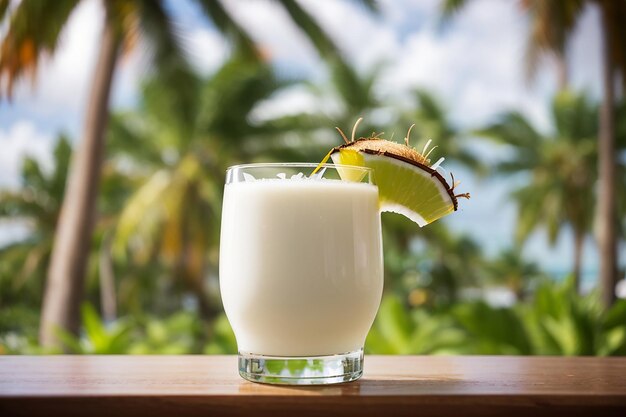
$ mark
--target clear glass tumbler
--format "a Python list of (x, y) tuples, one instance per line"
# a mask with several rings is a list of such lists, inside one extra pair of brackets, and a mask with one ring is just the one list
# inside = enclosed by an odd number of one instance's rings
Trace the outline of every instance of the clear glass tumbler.
[(351, 166), (325, 165), (315, 174), (311, 174), (317, 164), (280, 163), (240, 165), (228, 168), (223, 203), (220, 250), (220, 287), (225, 311), (236, 336), (239, 353), (239, 373), (243, 378), (257, 382), (298, 385), (339, 383), (358, 379), (363, 373), (363, 345), (380, 303), (383, 285), (381, 229), (377, 187), (373, 184), (370, 170)]

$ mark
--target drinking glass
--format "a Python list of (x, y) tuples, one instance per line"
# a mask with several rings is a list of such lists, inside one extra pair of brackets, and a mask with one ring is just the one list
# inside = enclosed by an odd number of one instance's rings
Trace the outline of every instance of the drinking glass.
[(312, 174), (316, 164), (297, 163), (268, 163), (232, 166), (227, 171), (222, 214), (220, 250), (220, 288), (225, 311), (236, 337), (239, 354), (239, 373), (243, 378), (257, 382), (298, 385), (339, 383), (358, 379), (363, 373), (363, 345), (380, 303), (383, 285), (383, 272), (381, 230), (377, 187), (372, 183), (372, 172), (366, 168), (336, 165), (322, 165), (320, 170)]

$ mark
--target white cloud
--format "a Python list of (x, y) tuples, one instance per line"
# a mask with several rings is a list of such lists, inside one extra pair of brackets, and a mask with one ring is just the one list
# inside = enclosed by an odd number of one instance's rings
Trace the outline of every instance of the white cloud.
[(393, 27), (400, 30), (405, 27), (410, 27), (415, 28), (424, 17), (432, 19), (438, 11), (442, 0), (379, 0), (380, 7), (385, 20), (390, 23)]
[(259, 104), (253, 111), (252, 117), (257, 120), (269, 120), (283, 115), (287, 115), (311, 112), (314, 109), (318, 107), (319, 100), (306, 86), (296, 85), (296, 86), (288, 88), (278, 93), (273, 97)]
[(477, 1), (470, 2), (466, 10), (457, 16), (446, 31), (439, 33), (434, 28), (436, 20), (433, 16), (433, 23), (408, 35), (405, 40), (397, 61), (384, 80), (389, 90), (402, 91), (416, 87), (425, 87), (441, 95), (452, 111), (451, 117), (461, 125), (471, 127), (484, 123), (501, 111), (515, 108), (524, 111), (542, 128), (547, 128), (549, 123), (544, 99), (551, 93), (550, 88), (530, 88), (524, 84), (524, 73), (523, 54), (525, 38), (525, 22), (520, 17), (516, 4), (501, 2)]
[[(364, 8), (347, 1), (320, 2), (304, 0), (302, 4), (320, 23), (361, 72), (378, 62), (387, 61), (389, 65), (381, 77), (377, 90), (383, 95), (399, 102), (414, 87), (426, 88), (441, 96), (452, 112), (451, 116), (460, 126), (473, 127), (486, 122), (502, 111), (518, 108), (543, 130), (550, 126), (546, 102), (553, 91), (553, 74), (544, 72), (533, 86), (525, 85), (523, 57), (526, 29), (526, 22), (516, 4), (486, 0), (470, 2), (465, 10), (456, 16), (447, 30), (442, 32), (438, 29), (439, 17), (439, 1), (420, 2), (407, 0), (381, 2), (382, 16), (374, 16)], [(275, 59), (287, 57), (293, 62), (314, 59), (315, 51), (308, 51), (305, 58), (294, 52), (292, 26), (282, 11), (277, 9), (272, 11), (277, 22), (269, 32), (275, 35), (287, 27), (289, 31), (281, 36), (265, 36), (271, 50), (283, 51)], [(249, 5), (257, 3), (243, 2), (250, 20), (256, 13)], [(407, 26), (412, 30), (400, 37), (398, 26)], [(318, 60), (312, 71), (324, 71)], [(268, 22), (262, 16), (256, 21)], [(274, 100), (284, 100), (283, 95)]]
[(24, 223), (10, 220), (0, 220), (0, 248), (12, 243), (19, 241), (27, 237), (32, 228), (25, 224)]
[(16, 122), (7, 130), (0, 130), (0, 142), (2, 151), (0, 153), (0, 188), (13, 188), (19, 186), (19, 179), (23, 158), (27, 156), (34, 158), (41, 163), (44, 169), (49, 170), (52, 168), (52, 153), (53, 143), (51, 135), (40, 131), (29, 121), (22, 120)]
[(192, 63), (196, 69), (202, 74), (208, 74), (212, 72), (223, 62), (227, 59), (228, 53), (228, 47), (223, 37), (215, 31), (204, 28), (197, 28), (184, 36), (185, 42), (185, 48), (188, 52)]

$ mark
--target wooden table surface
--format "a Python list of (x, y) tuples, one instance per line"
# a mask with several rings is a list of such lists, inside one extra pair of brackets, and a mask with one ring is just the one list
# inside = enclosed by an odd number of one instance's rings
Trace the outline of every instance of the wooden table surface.
[(270, 414), (274, 416), (324, 416), (328, 415), (393, 416), (409, 415), (424, 416), (556, 416), (563, 415), (626, 416), (626, 358), (486, 357), (366, 356), (364, 377), (356, 382), (324, 387), (290, 387), (256, 384), (245, 381), (238, 376), (235, 356), (0, 356), (0, 416), (20, 416), (24, 415), (112, 417), (132, 416), (229, 416)]

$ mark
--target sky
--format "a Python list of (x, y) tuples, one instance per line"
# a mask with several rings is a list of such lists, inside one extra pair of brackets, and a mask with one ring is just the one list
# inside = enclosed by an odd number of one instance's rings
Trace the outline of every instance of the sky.
[[(527, 23), (517, 1), (475, 0), (443, 28), (438, 19), (439, 0), (379, 0), (381, 12), (377, 17), (351, 0), (299, 0), (300, 4), (313, 14), (359, 71), (367, 71), (380, 62), (387, 63), (375, 91), (386, 100), (402, 102), (413, 88), (421, 87), (435, 93), (450, 112), (451, 121), (459, 128), (469, 130), (493, 121), (502, 111), (514, 109), (521, 111), (542, 131), (549, 132), (551, 128), (549, 105), (556, 83), (553, 67), (546, 61), (533, 83), (526, 82), (523, 62)], [(59, 132), (68, 133), (75, 141), (79, 136), (89, 85), (95, 62), (103, 12), (99, 0), (82, 0), (61, 40), (56, 56), (44, 60), (34, 84), (30, 79), (20, 82), (10, 103), (0, 101), (0, 187), (14, 188), (19, 184), (20, 161), (26, 155), (36, 158), (46, 166), (50, 165), (52, 147)], [(290, 21), (285, 12), (270, 0), (236, 0), (225, 2), (229, 10), (261, 46), (281, 76), (304, 78), (323, 83), (327, 75), (323, 63), (307, 40)], [(461, 189), (472, 193), (472, 201), (461, 201), (461, 212), (445, 220), (453, 229), (471, 234), (481, 242), (489, 255), (510, 246), (515, 220), (515, 208), (505, 202), (510, 182), (501, 180), (478, 181), (465, 171), (455, 169), (456, 178), (464, 178)], [(199, 11), (192, 2), (170, 0), (168, 6), (174, 14), (190, 60), (200, 73), (209, 74), (228, 57), (229, 47), (212, 26), (203, 20)], [(593, 7), (588, 7), (568, 48), (568, 61), (572, 86), (598, 99), (601, 81), (599, 15)], [(124, 58), (115, 76), (111, 105), (115, 110), (135, 106), (140, 81), (147, 73), (146, 57), (137, 52)], [(567, 230), (554, 248), (548, 247), (544, 233), (533, 234), (525, 249), (527, 256), (553, 272), (565, 272), (569, 267), (572, 253), (571, 236)], [(309, 111), (319, 103), (306, 88), (296, 86), (263, 103), (254, 113), (260, 118), (293, 112)], [(4, 221), (0, 226), (0, 244), (19, 238), (24, 228)], [(586, 247), (585, 267), (591, 272), (597, 267), (596, 247), (590, 239)], [(498, 157), (492, 148), (475, 145), (485, 159)]]

